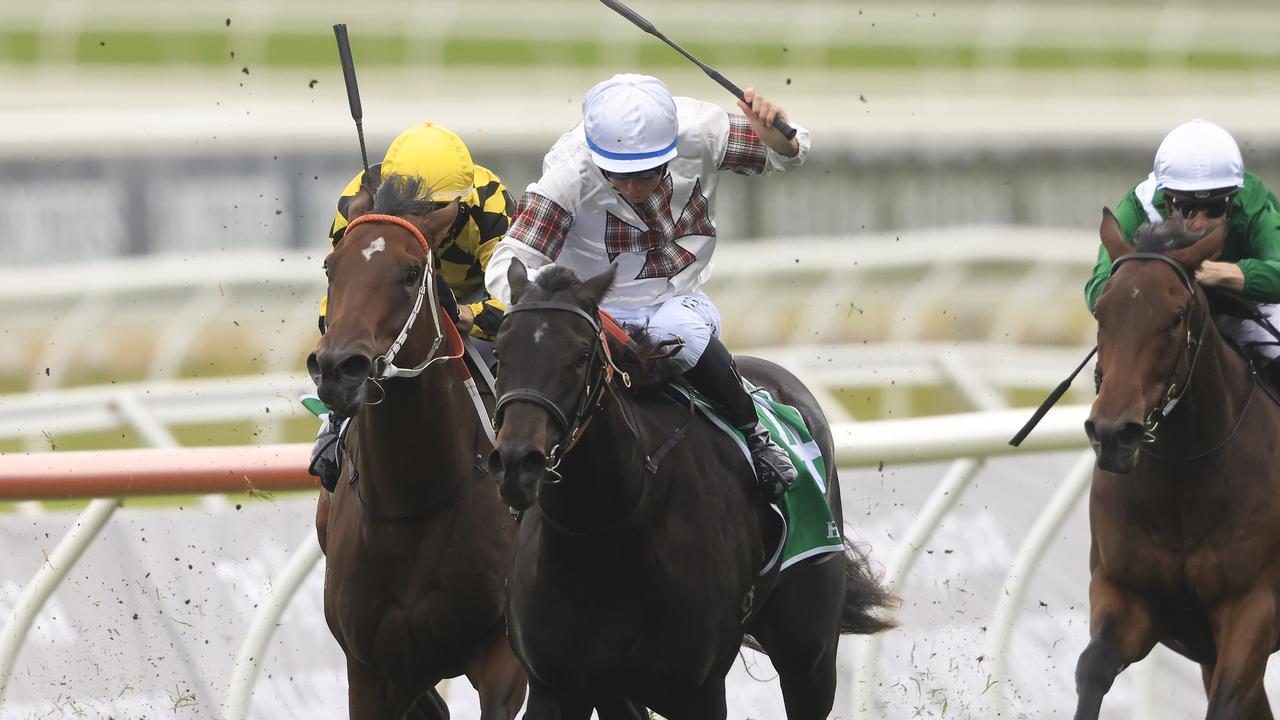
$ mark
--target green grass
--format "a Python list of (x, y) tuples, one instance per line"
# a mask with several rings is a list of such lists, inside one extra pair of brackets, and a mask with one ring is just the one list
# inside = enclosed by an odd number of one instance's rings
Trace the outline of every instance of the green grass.
[[(335, 62), (333, 38), (329, 33), (274, 32), (260, 42), (218, 31), (156, 32), (87, 29), (74, 36), (75, 61), (87, 66), (202, 66), (302, 68), (330, 68)], [(643, 36), (623, 47), (608, 46), (595, 39), (544, 39), (449, 36), (440, 47), (417, 46), (405, 35), (360, 35), (352, 38), (353, 54), (360, 66), (401, 66), (424, 58), (457, 68), (516, 67), (592, 67), (612, 57), (637, 57), (639, 69), (654, 71), (686, 65), (687, 61), (667, 46)], [(884, 70), (973, 69), (982, 65), (985, 54), (975, 46), (925, 47), (894, 44), (870, 45), (862, 43), (786, 46), (780, 42), (702, 41), (687, 42), (686, 49), (710, 65)], [(1280, 52), (1254, 53), (1225, 50), (1179, 54), (1124, 48), (1104, 50), (1026, 46), (992, 54), (992, 62), (1025, 71), (1077, 69), (1128, 70), (1163, 67), (1199, 71), (1280, 70)], [(47, 37), (27, 30), (0, 31), (0, 63), (29, 64), (42, 61), (40, 43)]]

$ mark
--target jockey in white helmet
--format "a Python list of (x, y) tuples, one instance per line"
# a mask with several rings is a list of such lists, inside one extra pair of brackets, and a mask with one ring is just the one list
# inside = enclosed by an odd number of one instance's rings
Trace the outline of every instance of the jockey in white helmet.
[(739, 105), (745, 115), (730, 114), (714, 104), (672, 95), (662, 81), (645, 75), (621, 74), (593, 86), (583, 102), (583, 122), (561, 137), (545, 157), (542, 178), (528, 186), (509, 231), (496, 248), (486, 272), (486, 285), (493, 297), (510, 302), (507, 268), (517, 258), (535, 277), (539, 269), (553, 263), (570, 269), (586, 279), (617, 265), (617, 281), (601, 305), (620, 322), (643, 327), (657, 340), (680, 340), (684, 346), (673, 359), (685, 369), (685, 378), (745, 434), (765, 497), (776, 500), (797, 475), (789, 459), (758, 422), (752, 400), (744, 390), (730, 354), (719, 339), (720, 313), (700, 287), (710, 277), (710, 261), (716, 242), (715, 195), (721, 171), (749, 175), (789, 170), (803, 163), (809, 148), (809, 133), (801, 127), (790, 141), (771, 126), (783, 110), (749, 88)]
[[(1127, 241), (1131, 243), (1138, 226), (1178, 214), (1193, 231), (1211, 231), (1224, 225), (1227, 231), (1220, 256), (1204, 262), (1196, 272), (1196, 282), (1207, 288), (1221, 287), (1243, 294), (1273, 326), (1280, 326), (1280, 203), (1258, 177), (1245, 172), (1241, 153), (1235, 139), (1223, 128), (1199, 118), (1175, 127), (1163, 140), (1156, 153), (1151, 174), (1126, 195), (1114, 212)], [(1257, 321), (1219, 313), (1213, 316), (1220, 329), (1250, 354), (1269, 365), (1269, 375), (1280, 381), (1280, 346), (1275, 336)], [(1084, 291), (1091, 310), (1110, 274), (1112, 262), (1104, 246)]]

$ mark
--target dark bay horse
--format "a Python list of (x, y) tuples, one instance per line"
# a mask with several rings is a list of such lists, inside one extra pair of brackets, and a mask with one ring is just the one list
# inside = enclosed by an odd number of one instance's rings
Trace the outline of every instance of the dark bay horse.
[[(490, 462), (506, 502), (524, 511), (508, 591), (508, 620), (513, 646), (530, 675), (528, 720), (585, 720), (595, 704), (602, 718), (633, 716), (605, 712), (607, 702), (625, 697), (674, 720), (714, 720), (726, 718), (725, 677), (748, 633), (766, 650), (779, 673), (788, 718), (804, 720), (827, 718), (833, 704), (839, 634), (877, 632), (893, 625), (876, 613), (893, 601), (869, 570), (866, 558), (853, 549), (798, 563), (787, 569), (757, 614), (746, 620), (766, 554), (755, 478), (745, 456), (727, 436), (670, 399), (622, 390), (596, 319), (598, 304), (613, 282), (613, 271), (583, 282), (564, 268), (549, 268), (532, 284), (517, 261), (508, 272), (514, 302), (498, 336), (500, 432)], [(842, 521), (831, 433), (815, 399), (790, 373), (765, 361), (743, 358), (742, 371), (805, 416), (828, 467), (827, 489), (837, 525)]]
[(441, 679), (465, 674), (479, 691), (483, 720), (514, 719), (525, 695), (526, 677), (509, 648), (503, 610), (503, 588), (515, 528), (481, 462), (491, 443), (469, 378), (460, 366), (461, 339), (436, 297), (429, 247), (435, 247), (456, 219), (458, 203), (440, 207), (418, 202), (419, 184), (388, 177), (379, 189), (373, 213), (355, 219), (325, 264), (329, 279), (327, 331), (307, 360), (321, 399), (338, 414), (352, 419), (343, 439), (343, 473), (333, 496), (322, 490), (317, 512), (317, 530), (326, 558), (324, 608), (328, 625), (347, 656), (351, 718), (448, 718), (448, 709), (434, 687)]
[(1176, 219), (1139, 229), (1134, 249), (1126, 245), (1114, 217), (1106, 211), (1099, 234), (1114, 263), (1112, 276), (1097, 302), (1099, 391), (1085, 428), (1098, 457), (1090, 498), (1091, 640), (1077, 663), (1078, 720), (1097, 719), (1103, 697), (1122, 668), (1145, 657), (1157, 641), (1200, 664), (1211, 720), (1257, 720), (1273, 718), (1263, 687), (1265, 665), (1280, 635), (1280, 410), (1240, 356), (1220, 335), (1211, 318), (1205, 294), (1193, 278), (1197, 267), (1221, 251), (1223, 231), (1201, 237)]

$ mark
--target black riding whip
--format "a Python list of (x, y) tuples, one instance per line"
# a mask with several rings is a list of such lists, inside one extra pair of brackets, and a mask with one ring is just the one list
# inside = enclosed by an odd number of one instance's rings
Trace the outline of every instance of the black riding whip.
[(333, 25), (336, 38), (352, 117), (357, 130), (361, 155), (366, 179), (368, 176), (369, 166), (362, 125), (362, 109), (352, 56), (345, 22)]
[(1074, 379), (1094, 355), (1097, 351), (1096, 345), (1069, 377), (1062, 381), (1046, 399), (1022, 428), (1009, 442), (1010, 446), (1018, 447), (1053, 405), (1057, 402), (1070, 386)]
[[(601, 0), (601, 2), (622, 16), (647, 33), (652, 35), (661, 40), (698, 66), (711, 78), (740, 100), (745, 102), (743, 91), (737, 86), (718, 72), (701, 61), (657, 30), (655, 26), (618, 0)], [(789, 140), (793, 139), (796, 134), (796, 130), (780, 117), (775, 117), (772, 125)]]

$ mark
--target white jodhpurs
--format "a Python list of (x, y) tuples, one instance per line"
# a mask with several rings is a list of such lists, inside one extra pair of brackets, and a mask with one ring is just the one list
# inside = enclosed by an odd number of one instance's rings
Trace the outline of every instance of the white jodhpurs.
[[(1280, 357), (1280, 341), (1258, 322), (1225, 314), (1215, 314), (1213, 318), (1220, 331), (1235, 342), (1250, 356), (1270, 361)], [(1273, 326), (1280, 328), (1280, 304), (1267, 304), (1257, 303), (1256, 308)]]
[(673, 358), (682, 371), (687, 370), (697, 363), (711, 339), (720, 335), (721, 314), (705, 293), (699, 291), (694, 294), (675, 296), (662, 303), (637, 309), (604, 308), (620, 323), (645, 328), (648, 336), (659, 342), (676, 339), (683, 341), (683, 347)]

